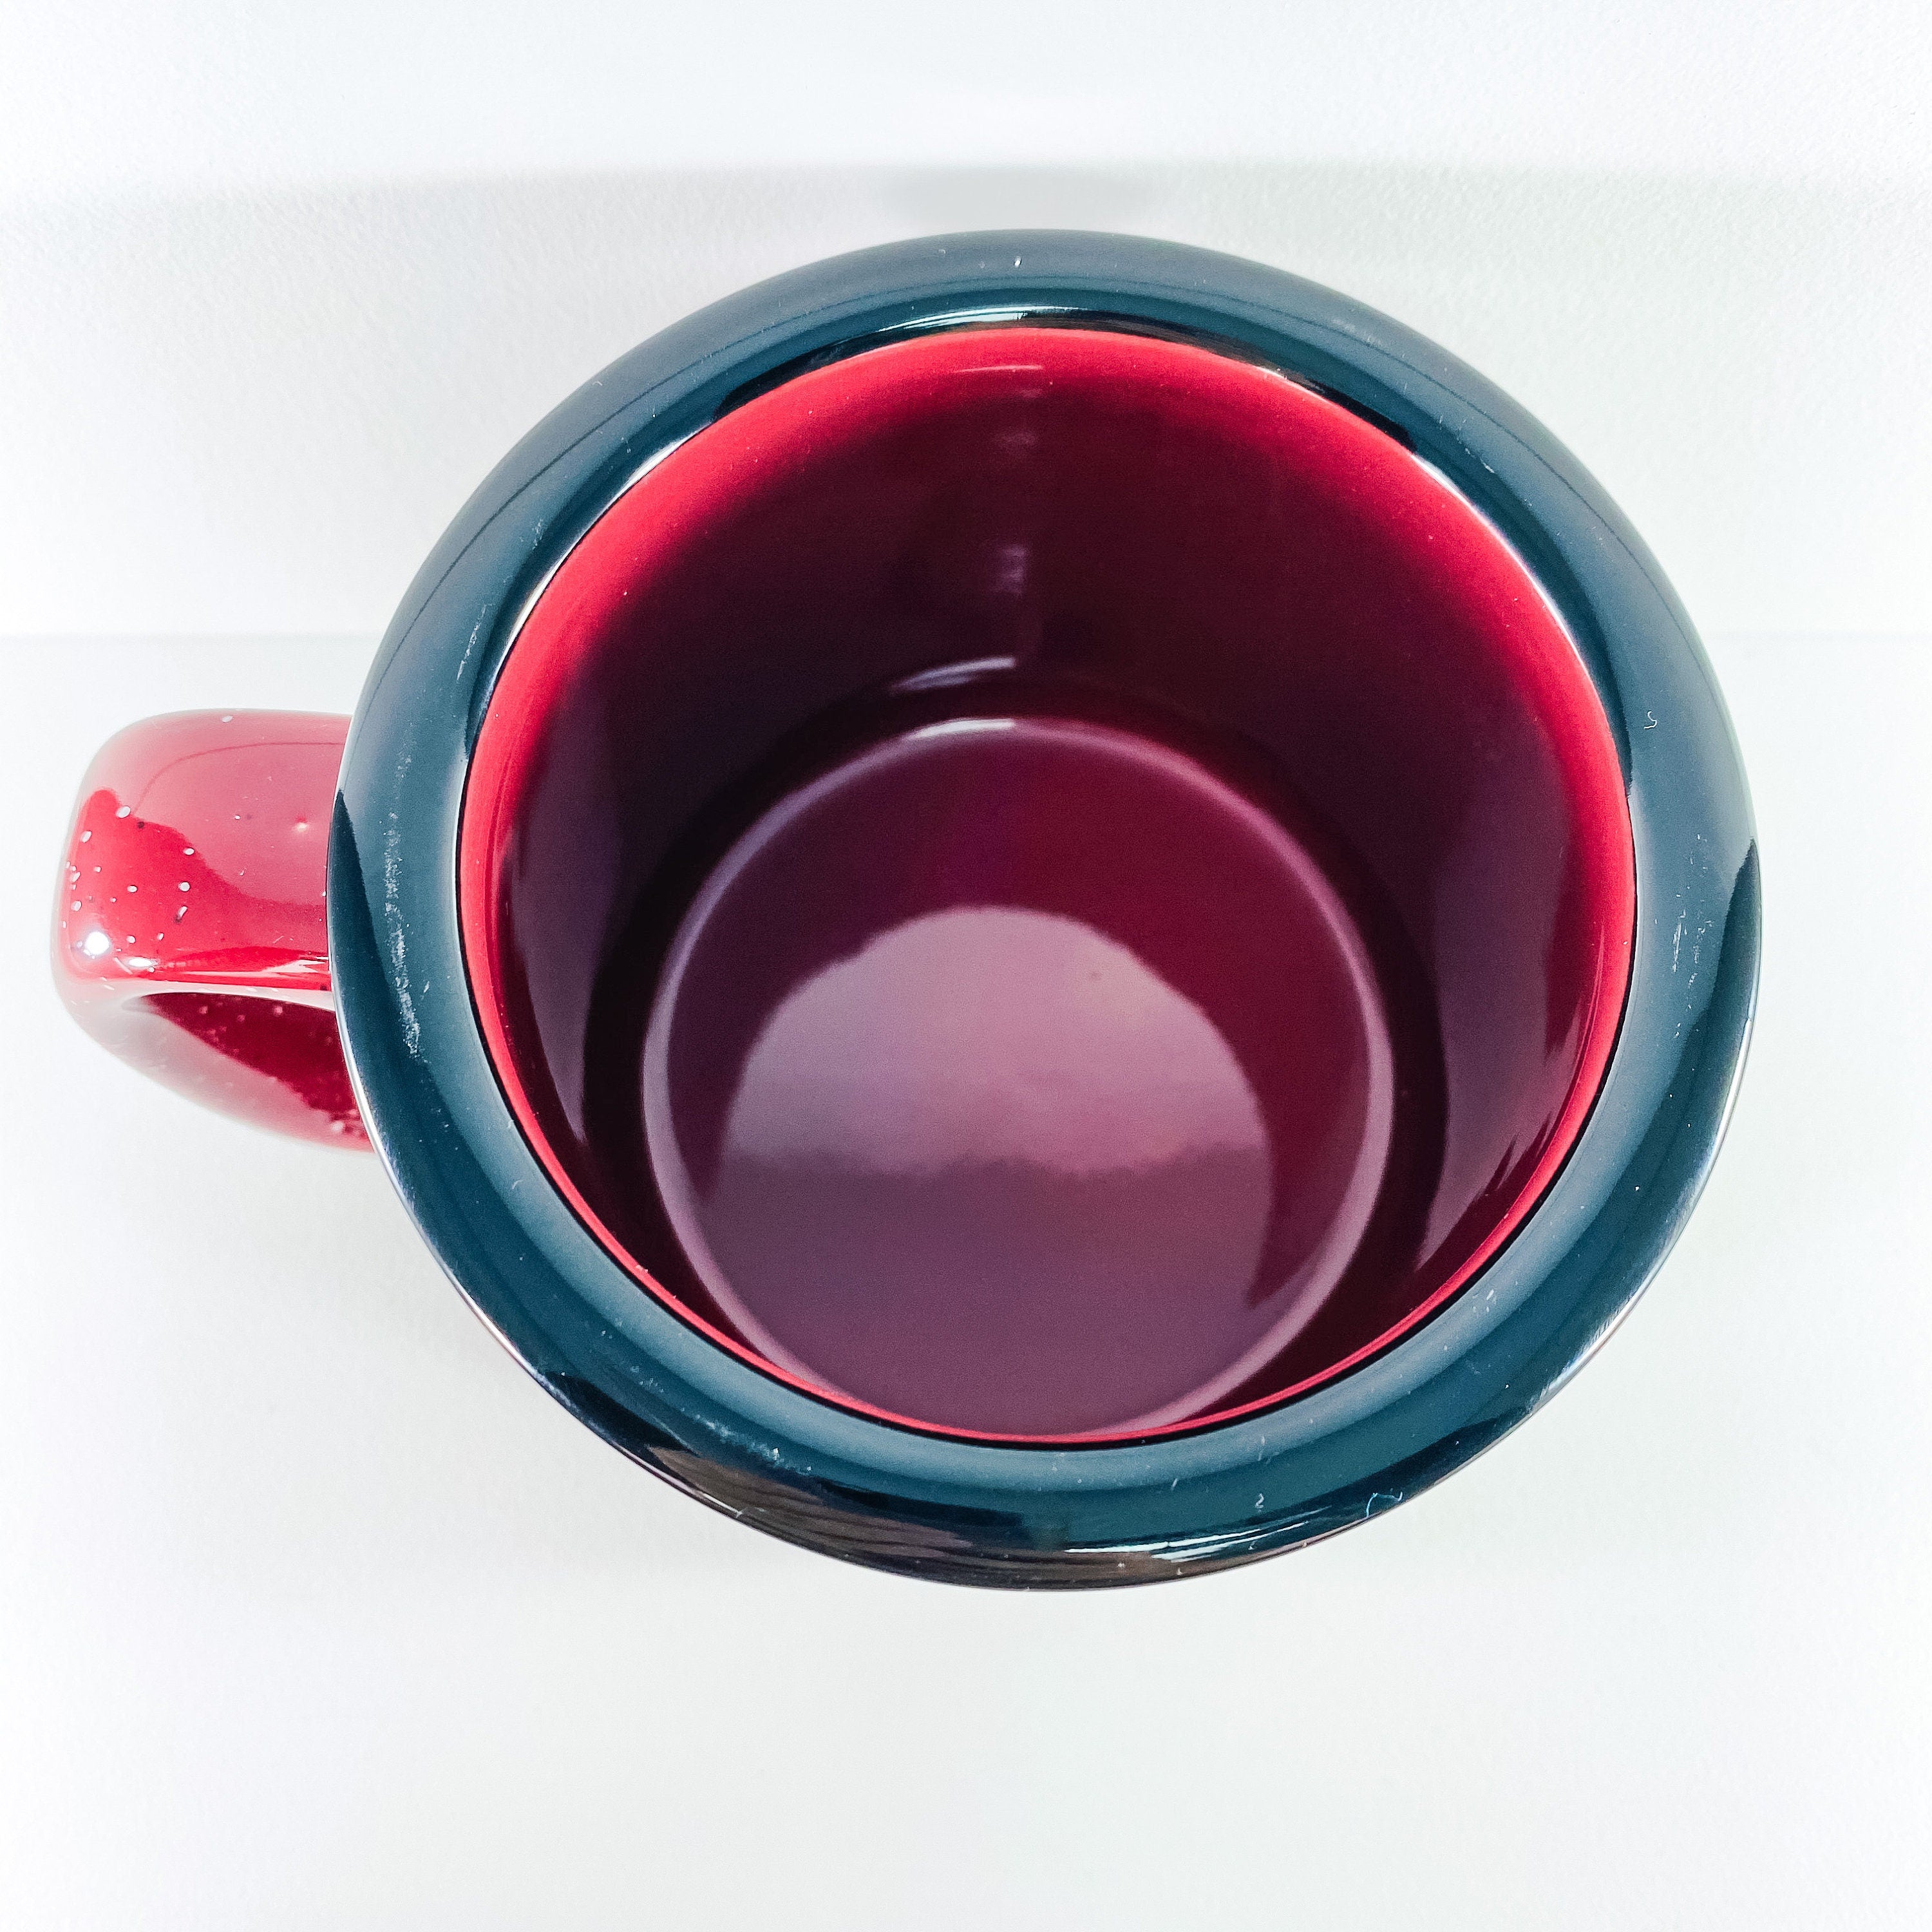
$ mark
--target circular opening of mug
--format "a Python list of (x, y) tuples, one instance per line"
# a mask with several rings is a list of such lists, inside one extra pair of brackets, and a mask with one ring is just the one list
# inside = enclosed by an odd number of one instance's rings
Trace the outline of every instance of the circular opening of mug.
[(508, 1102), (555, 1185), (638, 1282), (724, 1346), (819, 1397), (919, 1428), (996, 1441), (1113, 1441), (1205, 1426), (1329, 1382), (1408, 1332), (1468, 1283), (1531, 1212), (1579, 1134), (1610, 1059), (1628, 978), (1635, 896), (1630, 829), (1616, 750), (1593, 684), (1558, 616), (1513, 550), (1458, 492), (1387, 430), (1282, 374), (1196, 344), (1093, 327), (1002, 325), (920, 335), (795, 375), (740, 403), (632, 482), (566, 558), (526, 616), (490, 698), (469, 776), (458, 859), (464, 946), (484, 1034)]

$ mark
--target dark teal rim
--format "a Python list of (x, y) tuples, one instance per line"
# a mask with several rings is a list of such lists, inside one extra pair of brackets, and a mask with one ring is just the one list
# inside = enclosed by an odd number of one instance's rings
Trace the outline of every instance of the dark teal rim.
[[(1253, 1560), (1358, 1523), (1426, 1488), (1511, 1430), (1577, 1368), (1642, 1292), (1695, 1204), (1720, 1142), (1746, 1051), (1755, 997), (1761, 929), (1755, 835), (1738, 749), (1713, 676), (1685, 614), (1643, 544), (1578, 462), (1526, 412), (1448, 352), (1360, 304), (1271, 268), (1169, 243), (1083, 233), (1016, 232), (935, 238), (861, 252), (783, 275), (700, 312), (622, 358), (538, 425), (485, 481), (422, 568), (384, 640), (352, 729), (331, 840), (329, 935), (341, 1030), (364, 1116), (406, 1204), (453, 1280), (528, 1371), (584, 1422), (683, 1490), (789, 1540), (878, 1568), (966, 1582), (1060, 1587), (1148, 1581)], [(1564, 616), (1602, 698), (1624, 772), (1635, 838), (1639, 923), (1624, 1026), (1598, 1100), (1570, 1157), (1527, 1222), (1468, 1289), (1418, 1330), (1338, 1383), (1238, 1422), (1141, 1444), (1056, 1449), (964, 1444), (860, 1417), (788, 1388), (718, 1348), (636, 1285), (557, 1196), (513, 1120), (488, 1058), (464, 976), (455, 902), (458, 826), (471, 748), (496, 675), (533, 591), (626, 482), (658, 453), (792, 370), (908, 332), (1042, 314), (1157, 328), (1255, 354), (1374, 419), (1446, 474), (1512, 542)]]

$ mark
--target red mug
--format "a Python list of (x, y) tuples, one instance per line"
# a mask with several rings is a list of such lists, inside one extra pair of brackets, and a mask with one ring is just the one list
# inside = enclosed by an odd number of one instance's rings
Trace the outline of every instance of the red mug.
[(198, 1100), (339, 1147), (375, 1144), (452, 1277), (526, 1366), (594, 1428), (686, 1489), (792, 1540), (882, 1566), (979, 1582), (1073, 1585), (1171, 1576), (1292, 1547), (1414, 1493), (1510, 1427), (1570, 1371), (1640, 1290), (1690, 1209), (1719, 1140), (1748, 1039), (1758, 956), (1755, 846), (1742, 770), (1708, 668), (1654, 563), (1572, 458), (1478, 376), (1380, 316), (1253, 264), (1120, 237), (1022, 235), (902, 244), (784, 276), (667, 331), (580, 391), (504, 461), (424, 568), (347, 722), (241, 712), (151, 720), (110, 742), (85, 782), (56, 920), (56, 972), (76, 1016), (116, 1052)]

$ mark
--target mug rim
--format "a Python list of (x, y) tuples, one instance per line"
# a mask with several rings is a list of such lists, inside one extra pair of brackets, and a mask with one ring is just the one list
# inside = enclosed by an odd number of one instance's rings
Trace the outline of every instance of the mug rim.
[[(1754, 1006), (1759, 934), (1755, 840), (1744, 778), (1720, 698), (1685, 615), (1640, 542), (1575, 460), (1520, 408), (1440, 349), (1360, 304), (1274, 269), (1173, 244), (1094, 235), (1020, 232), (903, 242), (795, 270), (698, 313), (624, 356), (545, 418), (488, 479), (418, 574), (375, 662), (349, 739), (330, 848), (329, 938), (344, 1044), (365, 1120), (412, 1214), (460, 1289), (530, 1373), (608, 1440), (708, 1502), (796, 1542), (883, 1568), (970, 1581), (1039, 1585), (1136, 1581), (1248, 1560), (1330, 1533), (1416, 1492), (1498, 1438), (1570, 1374), (1640, 1292), (1696, 1200), (1728, 1118)], [(1592, 1110), (1562, 1168), (1503, 1249), (1455, 1300), (1371, 1361), (1308, 1394), (1180, 1436), (1073, 1446), (974, 1442), (854, 1414), (741, 1362), (647, 1294), (574, 1214), (526, 1142), (501, 1089), (472, 1003), (459, 931), (457, 851), (467, 770), (497, 673), (536, 597), (590, 524), (649, 466), (737, 403), (810, 366), (938, 328), (1045, 320), (1149, 328), (1268, 362), (1388, 430), (1441, 471), (1496, 526), (1562, 614), (1603, 705), (1622, 770), (1636, 854), (1637, 932), (1622, 1028)]]

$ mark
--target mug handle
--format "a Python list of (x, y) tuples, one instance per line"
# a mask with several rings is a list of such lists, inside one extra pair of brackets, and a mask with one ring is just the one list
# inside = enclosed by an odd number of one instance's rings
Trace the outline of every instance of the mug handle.
[(53, 928), (54, 974), (65, 1005), (86, 1030), (131, 1066), (189, 1098), (260, 1126), (336, 1147), (368, 1147), (336, 1028), (327, 945), (325, 905), (328, 832), (350, 719), (310, 713), (182, 712), (137, 722), (107, 741), (88, 768), (69, 836)]

